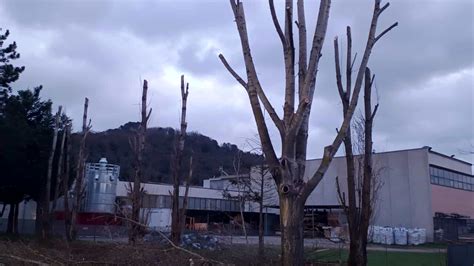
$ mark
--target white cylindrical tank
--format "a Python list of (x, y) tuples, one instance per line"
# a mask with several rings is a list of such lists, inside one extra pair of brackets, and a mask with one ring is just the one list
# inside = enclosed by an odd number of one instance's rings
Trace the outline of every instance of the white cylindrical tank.
[(94, 213), (115, 213), (115, 207), (116, 191), (120, 168), (118, 165), (108, 164), (107, 159), (102, 157), (98, 163), (90, 163), (86, 164), (86, 181), (87, 179), (86, 191), (87, 191), (84, 211)]

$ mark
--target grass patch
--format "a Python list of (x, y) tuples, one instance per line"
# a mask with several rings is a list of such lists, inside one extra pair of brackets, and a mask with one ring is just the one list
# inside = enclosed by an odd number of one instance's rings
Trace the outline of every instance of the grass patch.
[(391, 245), (375, 244), (371, 244), (368, 246), (373, 247), (394, 248), (401, 249), (424, 249), (422, 248), (431, 249), (447, 249), (448, 245), (448, 243), (424, 243), (424, 244), (413, 246), (415, 245)]
[[(374, 251), (368, 251), (368, 265), (371, 266), (385, 265), (390, 266), (445, 266), (446, 257), (446, 253), (426, 253), (404, 252), (396, 252)], [(314, 251), (306, 255), (308, 260), (318, 262), (331, 262), (346, 261), (348, 257), (348, 250), (326, 250), (321, 252)]]

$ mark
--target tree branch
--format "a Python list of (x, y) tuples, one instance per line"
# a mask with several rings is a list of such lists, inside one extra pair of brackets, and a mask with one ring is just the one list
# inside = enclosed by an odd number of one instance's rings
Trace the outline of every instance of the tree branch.
[(375, 116), (379, 106), (379, 104), (376, 104), (372, 113), (370, 119), (373, 120)]
[(354, 60), (351, 64), (352, 56), (352, 46), (351, 27), (347, 26), (346, 30), (347, 42), (347, 48), (346, 69), (346, 88), (345, 101), (348, 102), (351, 96), (352, 84), (352, 74), (353, 62), (355, 62), (355, 58), (354, 56)]
[(307, 73), (308, 73), (305, 80), (305, 85), (303, 90), (303, 94), (309, 95), (311, 99), (312, 94), (310, 92), (310, 81), (315, 78), (323, 44), (326, 33), (329, 15), (329, 12), (331, 0), (322, 0), (320, 4), (316, 27), (313, 39), (310, 55)]
[(306, 26), (305, 19), (304, 4), (303, 0), (297, 0), (298, 23), (297, 24), (299, 32), (299, 61), (298, 63), (299, 69), (298, 73), (299, 77), (298, 81), (299, 91), (299, 100), (302, 101), (302, 93), (304, 85), (304, 81), (306, 76), (307, 64), (307, 45)]
[[(387, 8), (389, 7), (390, 3), (388, 2), (379, 10), (378, 15), (379, 15)], [(380, 5), (380, 0), (375, 1), (378, 2), (379, 2)]]
[(345, 94), (346, 94), (344, 91), (342, 82), (341, 77), (340, 63), (339, 52), (338, 39), (339, 38), (335, 37), (334, 42), (335, 60), (335, 64), (336, 78), (337, 88), (341, 99), (344, 103), (346, 97)]
[(287, 44), (284, 50), (285, 74), (285, 90), (284, 113), (283, 122), (286, 128), (288, 128), (295, 109), (294, 104), (295, 106), (295, 52), (293, 36), (292, 14), (293, 12), (293, 0), (286, 0), (285, 7), (285, 33)]
[(285, 38), (284, 34), (279, 23), (278, 18), (275, 11), (274, 2), (273, 0), (269, 0), (269, 5), (271, 13), (273, 23), (281, 41), (282, 45), (282, 46), (285, 50), (286, 45), (287, 47), (287, 42)]
[(303, 109), (298, 108), (296, 113), (305, 113), (311, 105), (313, 98), (314, 91), (314, 87), (320, 56), (327, 29), (329, 14), (331, 0), (322, 0), (320, 4), (316, 27), (309, 59), (308, 68), (304, 82), (304, 85), (302, 89), (302, 95), (304, 95), (300, 97), (309, 99), (310, 103)]
[(246, 82), (237, 74), (229, 64), (225, 58), (224, 55), (220, 54), (219, 53), (219, 57), (221, 61), (225, 67), (234, 78), (247, 90), (248, 90), (248, 86)]
[(395, 27), (398, 26), (398, 22), (395, 22), (395, 23), (390, 26), (390, 27), (386, 29), (375, 38), (375, 42), (376, 42), (388, 32)]
[[(252, 57), (249, 44), (244, 11), (243, 4), (239, 2), (236, 3), (234, 0), (230, 0), (241, 43), (242, 51), (246, 68), (247, 78), (247, 92), (254, 116), (264, 152), (269, 164), (276, 170), (279, 164), (274, 148), (269, 135), (268, 130), (262, 110), (260, 106), (259, 98), (275, 124), (282, 134), (283, 130), (283, 126), (281, 121), (268, 100), (261, 87)], [(278, 178), (274, 179), (278, 182)]]

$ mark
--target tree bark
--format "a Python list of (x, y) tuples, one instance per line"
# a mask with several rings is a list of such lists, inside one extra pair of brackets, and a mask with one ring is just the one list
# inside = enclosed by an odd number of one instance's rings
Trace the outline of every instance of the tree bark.
[(293, 197), (280, 194), (280, 225), (282, 240), (281, 238), (282, 260), (282, 265), (303, 265), (304, 263), (303, 223), (304, 217), (304, 206), (298, 200)]

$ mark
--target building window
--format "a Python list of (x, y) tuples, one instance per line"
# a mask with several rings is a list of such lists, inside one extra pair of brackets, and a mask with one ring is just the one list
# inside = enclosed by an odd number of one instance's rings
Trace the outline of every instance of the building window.
[(474, 190), (474, 186), (471, 184), (474, 184), (474, 176), (469, 175), (452, 171), (445, 169), (440, 168), (436, 166), (430, 165), (430, 179), (432, 184), (450, 187), (452, 188), (465, 190), (472, 191)]

